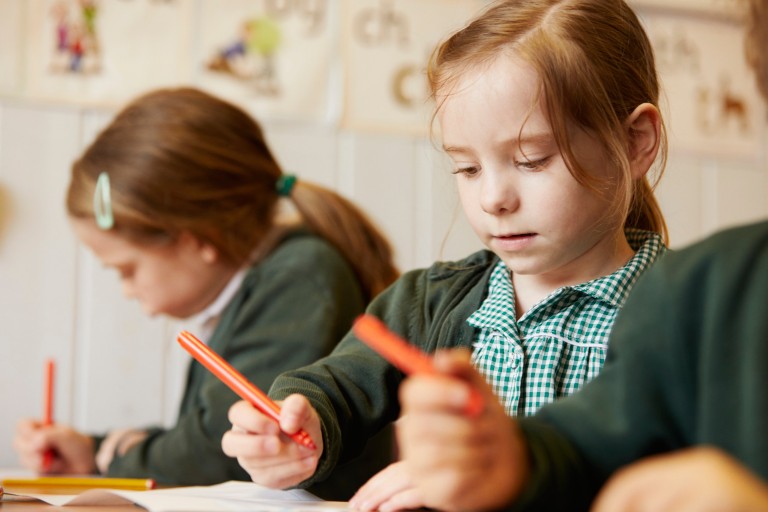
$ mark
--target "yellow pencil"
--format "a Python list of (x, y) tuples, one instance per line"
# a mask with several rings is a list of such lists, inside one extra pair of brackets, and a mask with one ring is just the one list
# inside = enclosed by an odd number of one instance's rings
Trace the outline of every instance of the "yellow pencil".
[(2, 480), (2, 484), (5, 488), (16, 487), (79, 487), (123, 489), (146, 490), (155, 488), (155, 481), (151, 479), (127, 478), (83, 477), (63, 477), (8, 478)]

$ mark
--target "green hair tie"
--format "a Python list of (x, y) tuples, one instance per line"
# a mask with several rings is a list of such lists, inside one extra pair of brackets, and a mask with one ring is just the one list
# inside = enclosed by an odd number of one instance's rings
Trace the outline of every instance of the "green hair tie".
[(277, 180), (275, 188), (279, 196), (284, 197), (289, 197), (296, 181), (296, 176), (291, 174), (282, 174)]
[(101, 172), (97, 180), (94, 192), (93, 203), (94, 216), (98, 227), (103, 230), (110, 230), (114, 225), (114, 217), (112, 207), (109, 175), (105, 172)]

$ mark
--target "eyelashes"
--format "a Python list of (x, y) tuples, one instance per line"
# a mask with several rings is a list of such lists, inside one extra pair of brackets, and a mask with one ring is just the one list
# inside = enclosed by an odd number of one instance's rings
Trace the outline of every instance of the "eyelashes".
[[(543, 158), (534, 160), (515, 160), (513, 164), (515, 168), (525, 171), (535, 172), (544, 169), (550, 161), (552, 157), (548, 156)], [(470, 166), (466, 167), (458, 167), (453, 170), (451, 174), (471, 177), (476, 176), (481, 170), (481, 166)]]

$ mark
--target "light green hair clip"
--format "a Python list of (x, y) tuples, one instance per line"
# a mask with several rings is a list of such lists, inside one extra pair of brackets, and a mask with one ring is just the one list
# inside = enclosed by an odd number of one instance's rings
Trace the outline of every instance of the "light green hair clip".
[(114, 225), (114, 217), (112, 207), (109, 175), (105, 172), (101, 172), (97, 180), (94, 192), (93, 203), (94, 216), (98, 227), (103, 230), (110, 230)]

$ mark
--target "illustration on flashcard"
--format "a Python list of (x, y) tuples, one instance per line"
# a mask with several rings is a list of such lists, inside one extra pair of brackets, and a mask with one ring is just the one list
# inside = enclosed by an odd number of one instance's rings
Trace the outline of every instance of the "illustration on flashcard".
[(664, 107), (668, 109), (667, 126), (677, 149), (704, 154), (727, 155), (748, 158), (759, 158), (762, 153), (763, 139), (763, 107), (745, 60), (732, 58), (744, 50), (740, 23), (724, 17), (691, 17), (686, 19), (663, 12), (646, 12), (645, 18), (659, 71)]
[(59, 0), (52, 5), (51, 13), (54, 23), (55, 39), (55, 46), (52, 51), (51, 70), (57, 73), (92, 74), (99, 72), (101, 67), (99, 41), (96, 24), (98, 9), (95, 0)]
[(251, 84), (257, 93), (268, 96), (278, 96), (280, 92), (279, 81), (275, 64), (276, 53), (282, 40), (280, 26), (271, 18), (264, 16), (248, 19), (241, 24), (238, 35), (227, 45), (219, 49), (207, 65), (208, 70), (227, 74), (240, 81)]
[(750, 135), (751, 130), (749, 114), (747, 104), (747, 99), (734, 90), (731, 84), (731, 78), (727, 75), (721, 75), (717, 86), (708, 86), (704, 85), (698, 88), (697, 95), (699, 120), (698, 121), (701, 131), (707, 134), (733, 133), (743, 136)]

